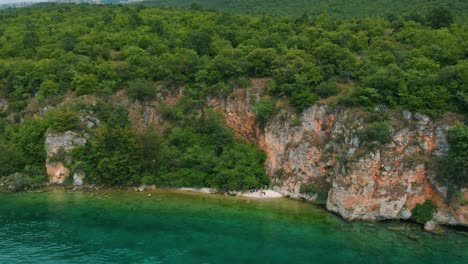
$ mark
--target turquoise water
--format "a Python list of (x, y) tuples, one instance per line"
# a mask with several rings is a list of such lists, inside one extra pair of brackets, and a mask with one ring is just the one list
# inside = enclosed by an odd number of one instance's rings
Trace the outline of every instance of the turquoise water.
[(40, 193), (0, 194), (0, 263), (244, 263), (248, 262), (257, 263), (468, 263), (468, 236), (460, 231), (447, 230), (444, 235), (438, 236), (422, 232), (420, 227), (412, 224), (391, 222), (385, 223), (346, 222), (316, 206), (306, 203), (284, 199), (266, 200), (249, 200), (209, 195), (162, 191), (140, 193), (126, 191), (74, 192), (56, 189)]

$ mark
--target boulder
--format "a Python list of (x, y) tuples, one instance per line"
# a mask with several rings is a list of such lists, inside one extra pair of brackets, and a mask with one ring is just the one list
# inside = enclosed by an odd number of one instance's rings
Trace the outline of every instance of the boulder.
[(424, 226), (424, 230), (428, 232), (436, 234), (440, 234), (444, 232), (443, 228), (436, 222), (432, 220), (427, 222), (426, 222)]
[(76, 186), (81, 186), (83, 185), (83, 181), (85, 177), (85, 174), (83, 172), (79, 171), (73, 174), (73, 185)]

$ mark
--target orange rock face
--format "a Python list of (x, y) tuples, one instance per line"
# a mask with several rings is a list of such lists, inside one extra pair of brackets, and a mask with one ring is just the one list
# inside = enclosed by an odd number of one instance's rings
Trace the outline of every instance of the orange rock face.
[[(49, 182), (55, 184), (64, 184), (65, 178), (69, 176), (70, 170), (62, 163), (70, 159), (69, 154), (71, 150), (78, 146), (82, 146), (86, 143), (86, 139), (80, 135), (72, 131), (68, 131), (64, 133), (49, 133), (46, 138), (45, 147), (47, 155), (46, 164), (46, 170), (49, 177)], [(55, 161), (58, 155), (64, 160), (59, 161)]]
[(64, 182), (65, 178), (69, 176), (70, 172), (71, 171), (62, 164), (64, 163), (58, 162), (53, 162), (55, 163), (50, 163), (46, 164), (46, 167), (47, 173), (49, 177), (49, 182), (53, 184), (61, 184)]
[(356, 134), (356, 130), (365, 126), (365, 119), (350, 110), (339, 111), (330, 109), (327, 105), (316, 105), (304, 110), (298, 118), (300, 122), (293, 121), (292, 114), (283, 109), (262, 130), (256, 125), (253, 107), (266, 83), (264, 79), (256, 81), (252, 89), (238, 89), (225, 100), (212, 99), (209, 104), (223, 113), (228, 126), (234, 130), (236, 135), (254, 143), (267, 154), (266, 169), (276, 189), (284, 194), (300, 197), (300, 186), (328, 182), (331, 187), (328, 191), (327, 208), (350, 220), (362, 219), (373, 220), (408, 218), (415, 205), (429, 199), (436, 203), (439, 209), (439, 223), (467, 225), (467, 207), (459, 205), (455, 211), (445, 203), (446, 187), (440, 186), (434, 179), (433, 171), (425, 165), (429, 154), (441, 155), (447, 151), (446, 135), (449, 125), (435, 122), (423, 115), (407, 113), (396, 117), (394, 122), (402, 125), (392, 127), (392, 142), (384, 145), (378, 145), (372, 148), (364, 146)]
[[(208, 99), (208, 105), (219, 111), (224, 115), (227, 125), (234, 130), (236, 136), (255, 144), (267, 154), (265, 166), (267, 172), (270, 176), (274, 189), (285, 195), (314, 199), (318, 195), (305, 195), (300, 193), (301, 186), (311, 186), (318, 192), (325, 193), (327, 209), (337, 213), (349, 220), (358, 220), (408, 219), (415, 205), (429, 199), (438, 205), (438, 212), (434, 219), (439, 223), (468, 225), (468, 207), (460, 204), (448, 206), (445, 201), (447, 194), (447, 187), (439, 185), (435, 179), (434, 171), (427, 164), (431, 162), (430, 156), (444, 155), (448, 148), (446, 137), (450, 124), (442, 122), (435, 122), (425, 115), (411, 113), (395, 114), (391, 117), (391, 142), (383, 145), (376, 142), (361, 142), (357, 132), (370, 122), (362, 111), (350, 109), (338, 110), (325, 105), (318, 104), (306, 109), (299, 115), (282, 106), (278, 107), (279, 111), (262, 130), (256, 123), (253, 107), (260, 98), (269, 79), (253, 79), (251, 88), (236, 90), (225, 99), (215, 98)], [(158, 103), (153, 102), (149, 105), (127, 104), (132, 122), (141, 132), (151, 125), (162, 128), (164, 124), (158, 109)], [(177, 102), (181, 93), (163, 99), (166, 105), (170, 105)]]

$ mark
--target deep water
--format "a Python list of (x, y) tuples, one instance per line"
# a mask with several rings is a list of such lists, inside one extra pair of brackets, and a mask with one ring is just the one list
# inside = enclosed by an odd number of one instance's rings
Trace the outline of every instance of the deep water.
[(433, 235), (421, 231), (421, 227), (413, 224), (393, 222), (380, 223), (358, 222), (348, 223), (316, 206), (306, 203), (284, 199), (264, 200), (250, 200), (212, 195), (157, 191), (139, 193), (127, 191), (73, 192), (60, 189), (51, 189), (50, 191), (39, 193), (0, 194), (0, 263), (244, 263), (248, 262), (255, 263), (468, 263), (468, 236), (460, 231), (448, 230), (442, 235)]

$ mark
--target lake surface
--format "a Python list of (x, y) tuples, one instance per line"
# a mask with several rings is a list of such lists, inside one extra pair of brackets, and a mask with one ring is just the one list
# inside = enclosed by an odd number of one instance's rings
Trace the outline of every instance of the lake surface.
[(379, 223), (353, 222), (348, 223), (318, 207), (307, 203), (284, 199), (264, 200), (250, 200), (211, 195), (164, 191), (160, 190), (140, 193), (128, 191), (73, 192), (60, 189), (53, 189), (47, 192), (37, 193), (0, 194), (0, 263), (244, 263), (248, 262), (257, 263), (468, 263), (468, 236), (460, 231), (450, 230), (439, 236), (422, 232), (421, 227), (413, 224), (393, 222)]

